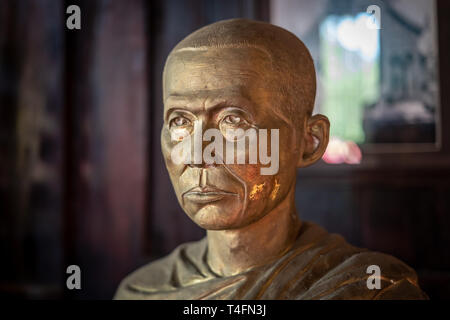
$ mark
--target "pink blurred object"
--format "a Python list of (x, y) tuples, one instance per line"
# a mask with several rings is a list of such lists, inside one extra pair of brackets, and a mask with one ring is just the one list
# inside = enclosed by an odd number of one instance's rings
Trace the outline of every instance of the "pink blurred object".
[(344, 141), (340, 139), (335, 137), (331, 137), (327, 148), (322, 158), (326, 163), (333, 164), (339, 164), (343, 163), (352, 164), (359, 164), (362, 158), (362, 154), (360, 149), (357, 144), (352, 141)]

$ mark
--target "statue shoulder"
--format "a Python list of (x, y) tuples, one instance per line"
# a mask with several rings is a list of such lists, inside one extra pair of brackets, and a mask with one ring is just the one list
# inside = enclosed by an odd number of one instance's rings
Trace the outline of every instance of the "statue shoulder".
[[(409, 266), (397, 258), (391, 255), (362, 248), (351, 245), (341, 235), (329, 233), (319, 226), (313, 223), (306, 223), (304, 228), (302, 244), (299, 248), (305, 247), (310, 243), (315, 244), (309, 246), (309, 253), (311, 262), (308, 277), (304, 277), (304, 281), (299, 281), (297, 285), (309, 288), (305, 291), (301, 291), (297, 298), (305, 299), (428, 299), (427, 295), (420, 289), (416, 272)], [(299, 255), (300, 262), (304, 260), (303, 256)], [(309, 285), (305, 284), (309, 278), (315, 280), (310, 280)], [(377, 287), (372, 286), (373, 282)]]
[(363, 251), (354, 253), (328, 272), (322, 279), (311, 288), (311, 292), (319, 299), (385, 299), (392, 300), (415, 299), (428, 299), (427, 295), (422, 291), (418, 283), (418, 278), (416, 272), (405, 263), (391, 255), (362, 249)]
[(170, 291), (180, 285), (179, 272), (183, 270), (185, 264), (197, 264), (202, 262), (200, 262), (206, 243), (205, 238), (195, 242), (190, 242), (182, 244), (175, 249), (168, 255), (162, 258), (149, 263), (139, 268), (124, 278), (119, 285), (114, 297), (114, 299), (120, 300), (135, 299), (144, 299), (154, 294), (166, 291)]
[(366, 283), (365, 288), (368, 288), (368, 282), (376, 282), (376, 277), (380, 278), (381, 287), (372, 289), (374, 292), (370, 299), (382, 300), (383, 299), (389, 300), (422, 299), (428, 299), (428, 297), (420, 288), (417, 274), (415, 270), (399, 259), (391, 255), (383, 253), (371, 251), (367, 251), (354, 256), (353, 259), (353, 264), (358, 271), (360, 267), (365, 268), (366, 276)]

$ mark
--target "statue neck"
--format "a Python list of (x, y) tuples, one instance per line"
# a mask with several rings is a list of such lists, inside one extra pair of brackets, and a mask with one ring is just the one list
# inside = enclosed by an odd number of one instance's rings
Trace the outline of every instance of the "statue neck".
[(294, 198), (295, 184), (285, 199), (280, 204), (259, 220), (245, 227), (239, 229), (225, 230), (207, 230), (207, 236), (208, 246), (207, 261), (212, 271), (222, 276), (229, 276), (241, 273), (246, 270), (267, 263), (276, 258), (281, 256), (290, 249), (297, 237), (301, 224), (296, 211)]

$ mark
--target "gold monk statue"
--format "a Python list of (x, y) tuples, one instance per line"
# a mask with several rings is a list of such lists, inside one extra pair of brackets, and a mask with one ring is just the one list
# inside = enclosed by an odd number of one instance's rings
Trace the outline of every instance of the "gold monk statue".
[(166, 61), (163, 76), (164, 122), (161, 134), (162, 153), (179, 203), (188, 216), (198, 225), (207, 230), (207, 236), (200, 241), (182, 244), (169, 255), (142, 267), (125, 278), (116, 292), (115, 299), (428, 299), (427, 295), (420, 289), (415, 271), (392, 256), (355, 247), (346, 242), (340, 235), (328, 233), (316, 224), (300, 220), (295, 207), (296, 169), (311, 165), (322, 157), (329, 140), (329, 120), (321, 114), (312, 115), (315, 97), (316, 81), (313, 61), (305, 45), (292, 33), (271, 24), (243, 19), (233, 19), (218, 22), (204, 27), (189, 35), (172, 50)]

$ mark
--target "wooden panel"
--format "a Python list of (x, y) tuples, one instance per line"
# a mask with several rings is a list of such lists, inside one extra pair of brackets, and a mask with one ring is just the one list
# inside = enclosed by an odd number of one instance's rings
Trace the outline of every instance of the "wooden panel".
[(142, 232), (145, 209), (145, 196), (147, 164), (146, 144), (147, 138), (147, 103), (146, 30), (144, 5), (142, 0), (125, 1), (116, 0), (112, 1), (80, 2), (83, 16), (81, 31), (67, 31), (67, 81), (68, 89), (66, 99), (68, 109), (66, 138), (71, 141), (70, 148), (67, 152), (66, 221), (66, 241), (67, 247), (66, 264), (78, 264), (82, 269), (84, 287), (83, 291), (75, 293), (75, 297), (110, 298), (122, 277), (137, 266), (142, 252)]
[(55, 297), (61, 289), (62, 272), (61, 267), (62, 246), (61, 241), (61, 156), (62, 152), (61, 123), (63, 95), (62, 75), (63, 59), (63, 50), (62, 8), (61, 3), (49, 0), (37, 1), (26, 0), (12, 1), (7, 0), (0, 3), (0, 143), (0, 196), (0, 254), (2, 263), (0, 265), (0, 295), (40, 298)]

